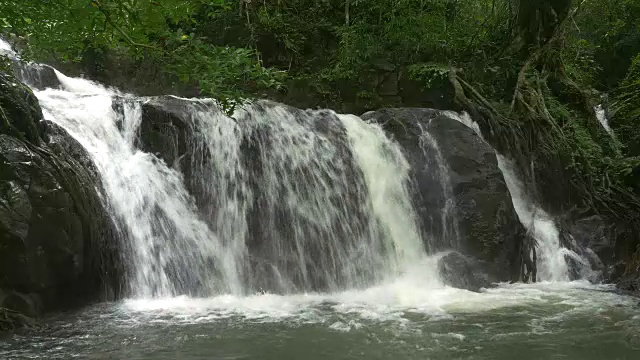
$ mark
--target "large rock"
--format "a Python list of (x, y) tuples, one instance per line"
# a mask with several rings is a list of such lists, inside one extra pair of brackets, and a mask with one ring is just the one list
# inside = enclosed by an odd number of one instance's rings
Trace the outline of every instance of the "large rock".
[(60, 88), (61, 85), (54, 68), (49, 65), (28, 63), (16, 60), (14, 63), (14, 72), (20, 81), (28, 85), (33, 88), (41, 89), (52, 88)]
[[(600, 281), (611, 283), (617, 283), (620, 289), (636, 292), (640, 292), (640, 234), (637, 228), (631, 223), (617, 221), (598, 215), (583, 213), (574, 210), (568, 212), (560, 217), (559, 224), (563, 245), (577, 253), (586, 261), (588, 266), (577, 266), (583, 270), (578, 276), (582, 278), (587, 278), (595, 282)], [(575, 273), (573, 261), (569, 261), (571, 271)]]
[(63, 129), (42, 120), (42, 113), (35, 97), (28, 88), (8, 75), (0, 75), (0, 125), (0, 236), (0, 293), (12, 295), (4, 296), (0, 306), (32, 316), (45, 311), (69, 307), (103, 295), (113, 295), (118, 288), (118, 270), (117, 233), (101, 199), (101, 184), (92, 162), (82, 147)]
[[(509, 281), (518, 279), (520, 267), (520, 248), (526, 233), (515, 212), (507, 186), (498, 165), (494, 150), (470, 129), (455, 119), (451, 113), (428, 109), (398, 108), (366, 113), (362, 118), (381, 124), (385, 130), (400, 143), (408, 160), (412, 166), (414, 201), (420, 217), (424, 238), (428, 240), (426, 246), (433, 251), (452, 249), (479, 259), (490, 273), (495, 274), (492, 280)], [(447, 199), (447, 192), (451, 198)]]
[[(150, 97), (144, 101), (141, 108), (142, 116), (135, 145), (143, 151), (151, 153), (163, 160), (166, 164), (182, 173), (184, 177), (186, 187), (194, 197), (198, 206), (205, 214), (210, 215), (215, 212), (209, 197), (208, 191), (211, 187), (202, 176), (204, 169), (208, 164), (208, 160), (211, 156), (202, 131), (205, 131), (193, 114), (209, 113), (212, 106), (211, 102), (205, 100), (185, 99), (172, 96), (163, 96), (159, 97)], [(217, 119), (206, 119), (211, 122)]]
[(441, 278), (445, 283), (451, 286), (472, 291), (477, 292), (484, 288), (488, 288), (492, 286), (492, 279), (495, 279), (495, 275), (490, 275), (487, 271), (486, 266), (476, 259), (468, 256), (465, 256), (457, 252), (452, 252), (442, 257), (438, 262), (438, 271)]

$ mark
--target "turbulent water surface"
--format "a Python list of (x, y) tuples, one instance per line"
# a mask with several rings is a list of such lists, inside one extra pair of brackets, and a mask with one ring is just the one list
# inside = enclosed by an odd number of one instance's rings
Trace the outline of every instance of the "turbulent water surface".
[(0, 342), (0, 357), (4, 359), (72, 359), (423, 359), (638, 359), (640, 352), (640, 309), (636, 299), (615, 295), (601, 288), (575, 283), (502, 286), (479, 294), (453, 289), (431, 287), (421, 276), (424, 272), (417, 268), (414, 273), (380, 286), (361, 291), (351, 291), (329, 295), (303, 294), (290, 296), (262, 295), (243, 297), (226, 296), (198, 299), (182, 297), (152, 300), (135, 300), (94, 306), (73, 314), (63, 314), (52, 318), (45, 328), (29, 333), (11, 335)]

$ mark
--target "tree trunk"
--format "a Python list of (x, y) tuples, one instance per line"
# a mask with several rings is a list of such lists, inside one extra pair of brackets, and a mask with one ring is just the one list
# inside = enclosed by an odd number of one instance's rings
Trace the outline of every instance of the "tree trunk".
[(348, 26), (350, 25), (350, 0), (345, 0), (345, 25)]

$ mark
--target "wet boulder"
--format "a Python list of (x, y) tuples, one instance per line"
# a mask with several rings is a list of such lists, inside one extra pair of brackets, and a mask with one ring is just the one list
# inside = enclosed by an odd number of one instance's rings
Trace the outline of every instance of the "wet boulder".
[(419, 216), (426, 247), (432, 251), (455, 250), (465, 255), (474, 257), (482, 261), (482, 266), (495, 276), (494, 280), (507, 281), (518, 280), (520, 273), (520, 249), (527, 233), (520, 222), (514, 209), (511, 197), (498, 164), (494, 149), (482, 140), (473, 130), (461, 123), (454, 113), (430, 109), (397, 108), (365, 113), (363, 119), (377, 123), (402, 146), (404, 153), (412, 168), (412, 188), (414, 204)]
[(578, 262), (574, 259), (568, 259), (570, 274), (573, 278), (585, 278), (595, 282), (618, 283), (620, 288), (624, 290), (636, 291), (636, 283), (640, 273), (638, 264), (640, 240), (640, 236), (637, 227), (633, 222), (623, 221), (592, 213), (589, 209), (580, 211), (575, 207), (558, 217), (558, 224), (562, 246), (571, 250), (581, 257), (582, 263)]
[(14, 61), (14, 72), (20, 81), (28, 85), (33, 88), (39, 89), (54, 88), (60, 88), (61, 84), (54, 68), (48, 65), (42, 64), (27, 63), (20, 61)]
[[(31, 317), (45, 311), (69, 307), (117, 290), (119, 265), (117, 247), (117, 232), (101, 198), (101, 184), (94, 166), (85, 150), (63, 129), (44, 121), (37, 100), (28, 88), (12, 77), (0, 74), (0, 105), (2, 109), (0, 135), (0, 292), (4, 293), (3, 304), (9, 311), (28, 312)], [(32, 303), (38, 306), (26, 306)]]
[(189, 159), (184, 159), (188, 154), (190, 146), (194, 141), (193, 137), (197, 136), (191, 115), (199, 103), (195, 101), (190, 101), (170, 96), (148, 98), (142, 105), (142, 119), (139, 130), (138, 145), (143, 151), (153, 153), (166, 162), (169, 166), (178, 166), (188, 170)]
[(463, 255), (457, 252), (451, 252), (438, 260), (438, 271), (441, 279), (446, 285), (477, 292), (484, 288), (488, 288), (492, 286), (492, 282), (495, 276), (488, 273), (486, 264), (482, 264), (478, 259)]

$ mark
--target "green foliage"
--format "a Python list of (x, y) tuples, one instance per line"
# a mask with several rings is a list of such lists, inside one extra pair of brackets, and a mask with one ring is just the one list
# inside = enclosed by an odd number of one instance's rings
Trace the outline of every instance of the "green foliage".
[[(344, 1), (332, 0), (272, 0), (264, 1), (241, 2), (215, 21), (208, 23), (200, 29), (221, 34), (226, 38), (230, 35), (227, 29), (233, 29), (237, 43), (253, 44), (258, 50), (265, 64), (288, 71), (292, 77), (314, 77), (330, 86), (337, 81), (349, 80), (359, 90), (370, 90), (371, 84), (364, 75), (374, 71), (398, 70), (414, 65), (418, 68), (425, 63), (455, 64), (467, 68), (476, 67), (485, 71), (489, 53), (496, 51), (504, 42), (508, 33), (509, 6), (505, 0), (350, 0), (347, 13)], [(502, 71), (500, 67), (493, 64), (491, 74)]]
[(625, 146), (629, 155), (640, 156), (640, 54), (634, 58), (634, 59), (626, 77), (615, 91), (613, 102), (614, 116), (613, 120), (616, 128), (618, 129), (618, 135)]
[(200, 85), (202, 93), (220, 100), (225, 104), (250, 94), (247, 90), (253, 86), (260, 88), (278, 86), (280, 75), (263, 68), (252, 50), (240, 48), (216, 47), (204, 41), (202, 36), (191, 31), (199, 24), (196, 15), (204, 13), (206, 18), (215, 18), (217, 14), (230, 8), (224, 0), (195, 0), (191, 1), (171, 0), (139, 1), (115, 0), (64, 0), (14, 1), (0, 0), (0, 32), (15, 34), (24, 39), (22, 56), (28, 59), (43, 60), (54, 59), (64, 62), (82, 62), (88, 53), (110, 50), (120, 52), (134, 59), (152, 61), (166, 65), (166, 70), (177, 75), (182, 79)]
[(584, 39), (577, 39), (574, 41), (569, 41), (562, 50), (561, 54), (567, 75), (579, 83), (585, 86), (590, 86), (594, 87), (598, 84), (596, 79), (598, 75), (603, 69), (601, 65), (596, 61), (595, 57), (599, 46), (588, 40)]
[(411, 79), (417, 80), (421, 80), (427, 89), (435, 82), (441, 82), (446, 81), (450, 70), (448, 67), (439, 64), (427, 63), (420, 63), (408, 66), (408, 73)]
[(584, 2), (580, 12), (575, 20), (575, 25), (571, 27), (571, 37), (587, 42), (594, 47), (592, 54), (595, 61), (602, 70), (598, 74), (597, 79), (601, 86), (611, 88), (624, 78), (633, 57), (640, 52), (640, 29), (638, 25), (640, 17), (640, 1), (636, 0), (592, 0)]

